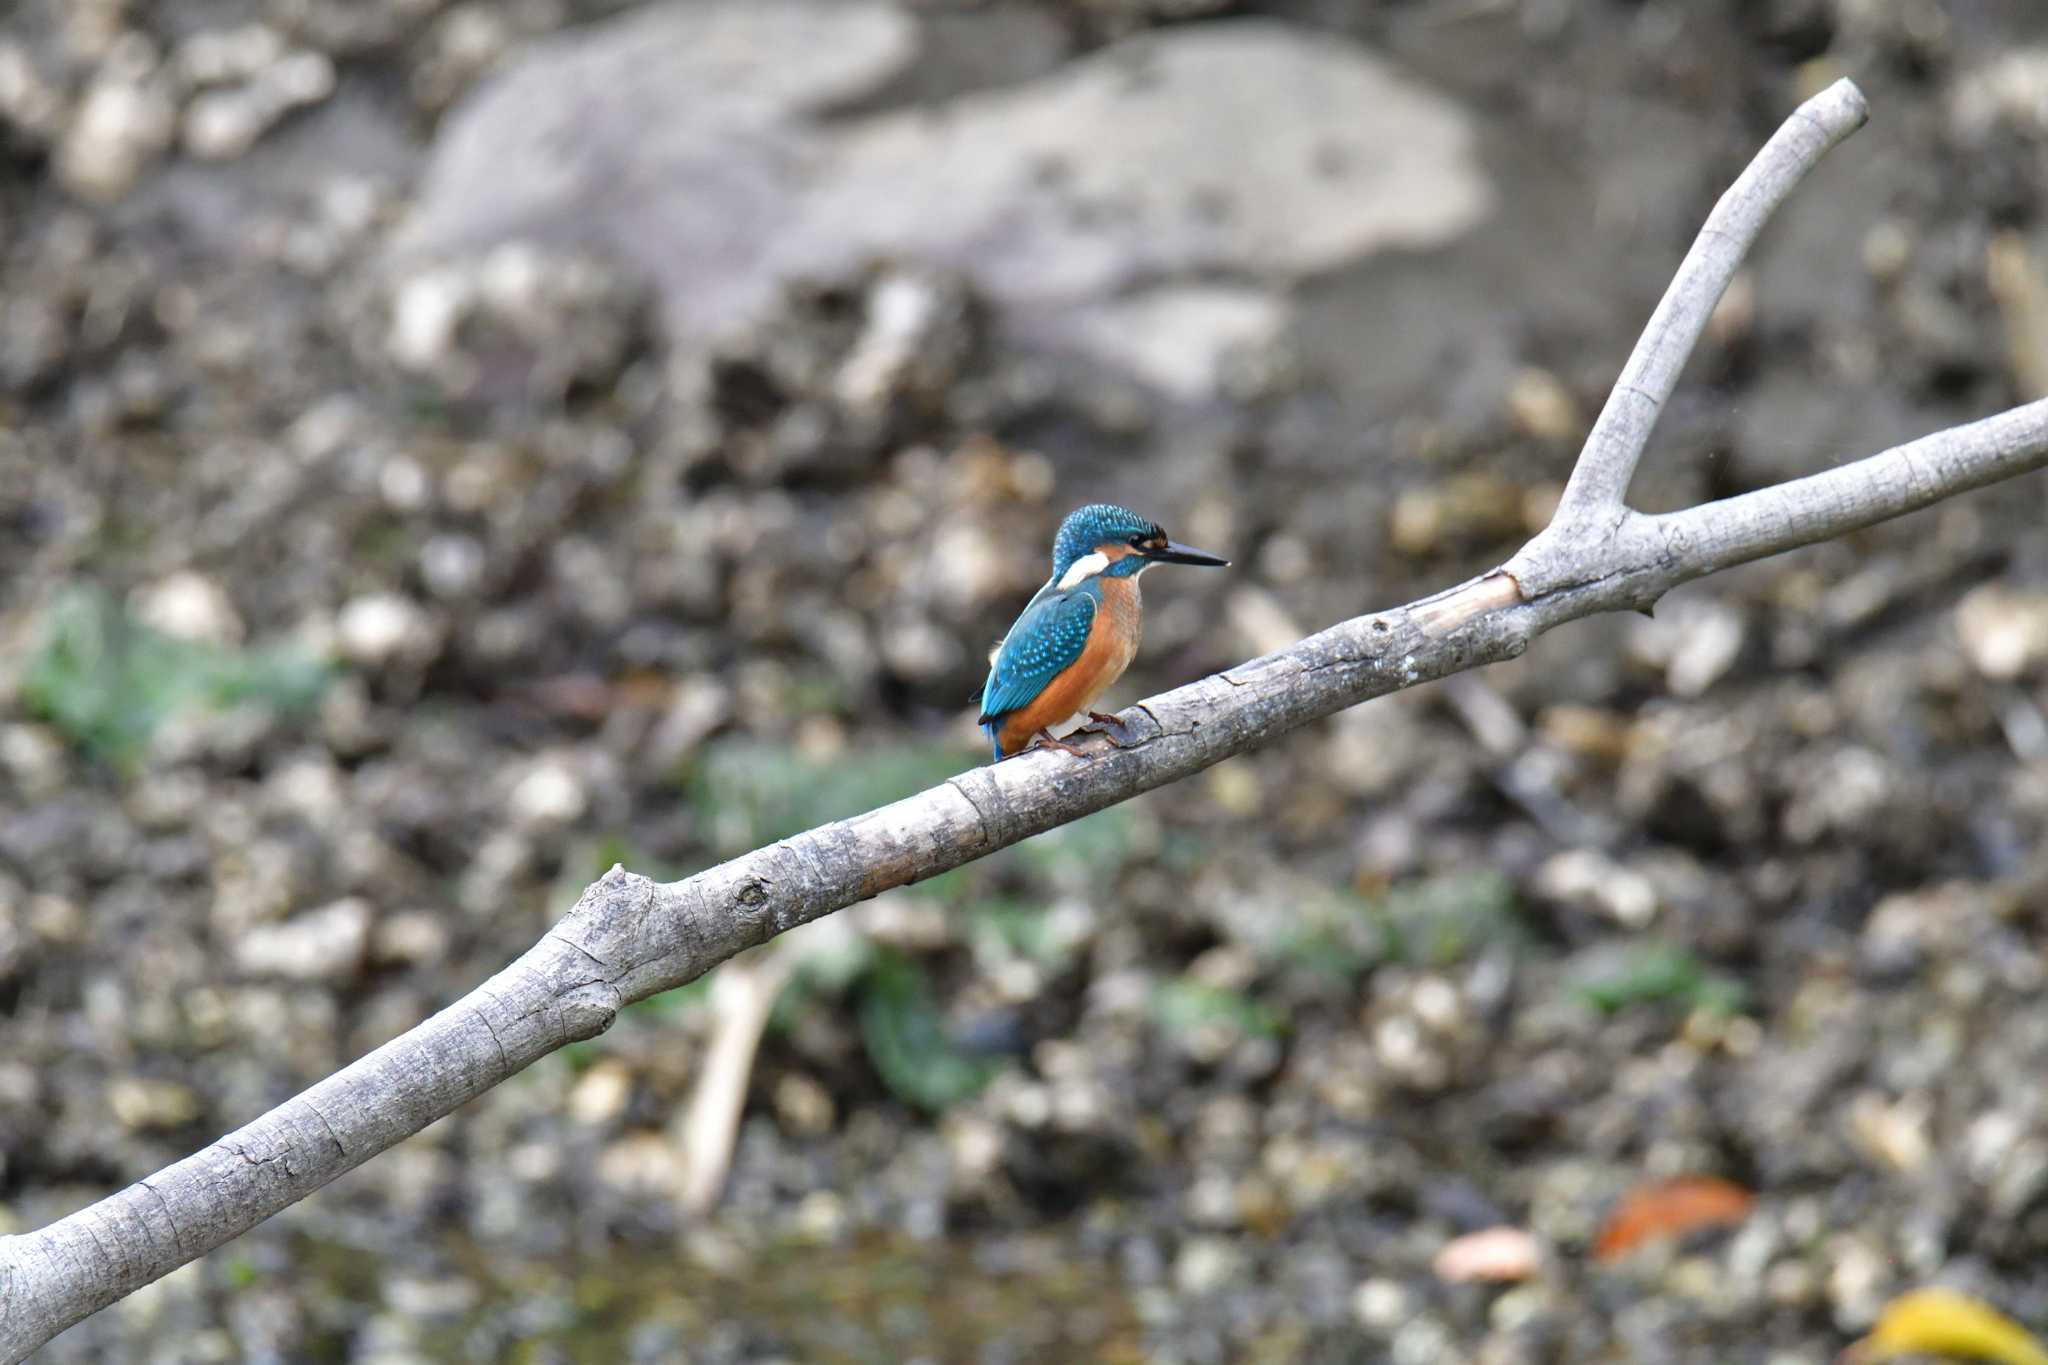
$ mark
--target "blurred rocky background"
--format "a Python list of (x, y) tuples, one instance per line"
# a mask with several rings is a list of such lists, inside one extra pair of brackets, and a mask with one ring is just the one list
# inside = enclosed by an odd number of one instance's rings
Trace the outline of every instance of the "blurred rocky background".
[[(1145, 650), (1118, 704), (1495, 564), (1544, 521), (1592, 413), (1705, 210), (1798, 98), (1847, 73), (1871, 94), (1876, 118), (1797, 193), (1725, 300), (1637, 485), (1650, 509), (1761, 487), (2048, 391), (2048, 12), (2027, 0), (928, 0), (19, 0), (0, 34), (0, 1231), (38, 1226), (190, 1152), (454, 1000), (532, 941), (608, 865), (675, 876), (980, 762), (968, 699), (1071, 505), (1115, 498), (1236, 559), (1229, 573), (1154, 579)], [(1576, 624), (1509, 665), (1389, 699), (815, 930), (719, 981), (648, 1002), (261, 1228), (60, 1338), (49, 1360), (1827, 1362), (1901, 1291), (1936, 1283), (2048, 1323), (2048, 853), (2048, 486), (2038, 476), (1675, 594), (1652, 618)], [(762, 1034), (723, 1153), (709, 1059), (751, 1016)]]

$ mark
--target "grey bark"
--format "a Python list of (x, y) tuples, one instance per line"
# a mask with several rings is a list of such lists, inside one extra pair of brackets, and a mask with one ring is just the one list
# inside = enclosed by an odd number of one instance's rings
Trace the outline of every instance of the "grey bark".
[(903, 801), (798, 835), (678, 883), (659, 884), (615, 867), (534, 947), (470, 994), (417, 1027), (204, 1150), (40, 1230), (0, 1239), (0, 1360), (17, 1361), (72, 1323), (214, 1249), (565, 1044), (603, 1033), (623, 1005), (683, 984), (747, 948), (844, 906), (931, 876), (1200, 770), (1337, 711), (1384, 694), (1521, 654), (1535, 636), (1590, 613), (1648, 607), (1673, 586), (1749, 560), (1819, 541), (2048, 464), (2048, 401), (2039, 402), (1780, 486), (1664, 516), (1640, 515), (1621, 501), (1650, 429), (1722, 287), (1770, 211), (1820, 155), (1864, 119), (1863, 97), (1844, 81), (1797, 111), (1717, 208), (1666, 296), (1588, 442), (1556, 521), (1500, 569), (1416, 603), (1350, 619), (1285, 649), (1145, 701), (1125, 713), (1126, 746), (1091, 738), (1088, 759), (1043, 750), (966, 773)]

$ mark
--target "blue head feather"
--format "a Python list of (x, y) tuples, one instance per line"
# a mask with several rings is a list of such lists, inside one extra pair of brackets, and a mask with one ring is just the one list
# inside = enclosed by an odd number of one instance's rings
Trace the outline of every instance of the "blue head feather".
[[(1056, 536), (1053, 549), (1053, 576), (1056, 581), (1078, 560), (1105, 543), (1124, 543), (1135, 537), (1157, 537), (1163, 534), (1158, 526), (1126, 508), (1109, 504), (1091, 504), (1079, 508), (1065, 518)], [(1132, 571), (1143, 566), (1141, 561), (1133, 565)]]

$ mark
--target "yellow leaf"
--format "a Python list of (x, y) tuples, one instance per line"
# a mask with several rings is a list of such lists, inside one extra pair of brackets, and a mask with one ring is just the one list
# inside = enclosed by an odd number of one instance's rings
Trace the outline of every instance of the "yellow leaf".
[(2048, 1365), (2048, 1352), (2032, 1334), (1986, 1303), (1950, 1289), (1927, 1288), (1903, 1294), (1886, 1306), (1870, 1334), (1851, 1347), (1844, 1357), (1846, 1361), (1874, 1363), (1914, 1354), (1996, 1362), (2000, 1365)]

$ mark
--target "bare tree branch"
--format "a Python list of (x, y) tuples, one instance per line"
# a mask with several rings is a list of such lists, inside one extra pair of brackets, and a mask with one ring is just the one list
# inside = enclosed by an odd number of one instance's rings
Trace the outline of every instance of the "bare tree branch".
[(1869, 113), (1859, 88), (1845, 78), (1805, 103), (1788, 119), (1715, 206), (1640, 337), (1581, 452), (1553, 521), (1566, 526), (1579, 527), (1622, 504), (1648, 437), (1716, 305), (1768, 218), (1826, 152), (1863, 125)]
[(685, 983), (747, 948), (850, 904), (949, 869), (1205, 768), (1358, 702), (1521, 654), (1532, 639), (1562, 623), (1602, 611), (1647, 608), (1673, 586), (1752, 559), (1811, 544), (2048, 463), (2048, 400), (1777, 487), (1661, 517), (1632, 512), (1621, 499), (1653, 422), (1719, 292), (1770, 210), (1819, 155), (1863, 120), (1863, 97), (1845, 81), (1796, 112), (1724, 199), (1685, 262), (1588, 442), (1557, 520), (1502, 568), (1417, 603), (1346, 621), (1282, 650), (1141, 703), (1126, 714), (1127, 748), (1092, 739), (1086, 760), (1043, 750), (970, 772), (893, 805), (806, 832), (677, 883), (658, 884), (615, 867), (535, 946), (460, 1002), (204, 1150), (42, 1230), (0, 1239), (0, 1359), (16, 1361), (69, 1325), (236, 1236), (561, 1046), (605, 1031), (623, 1005)]

